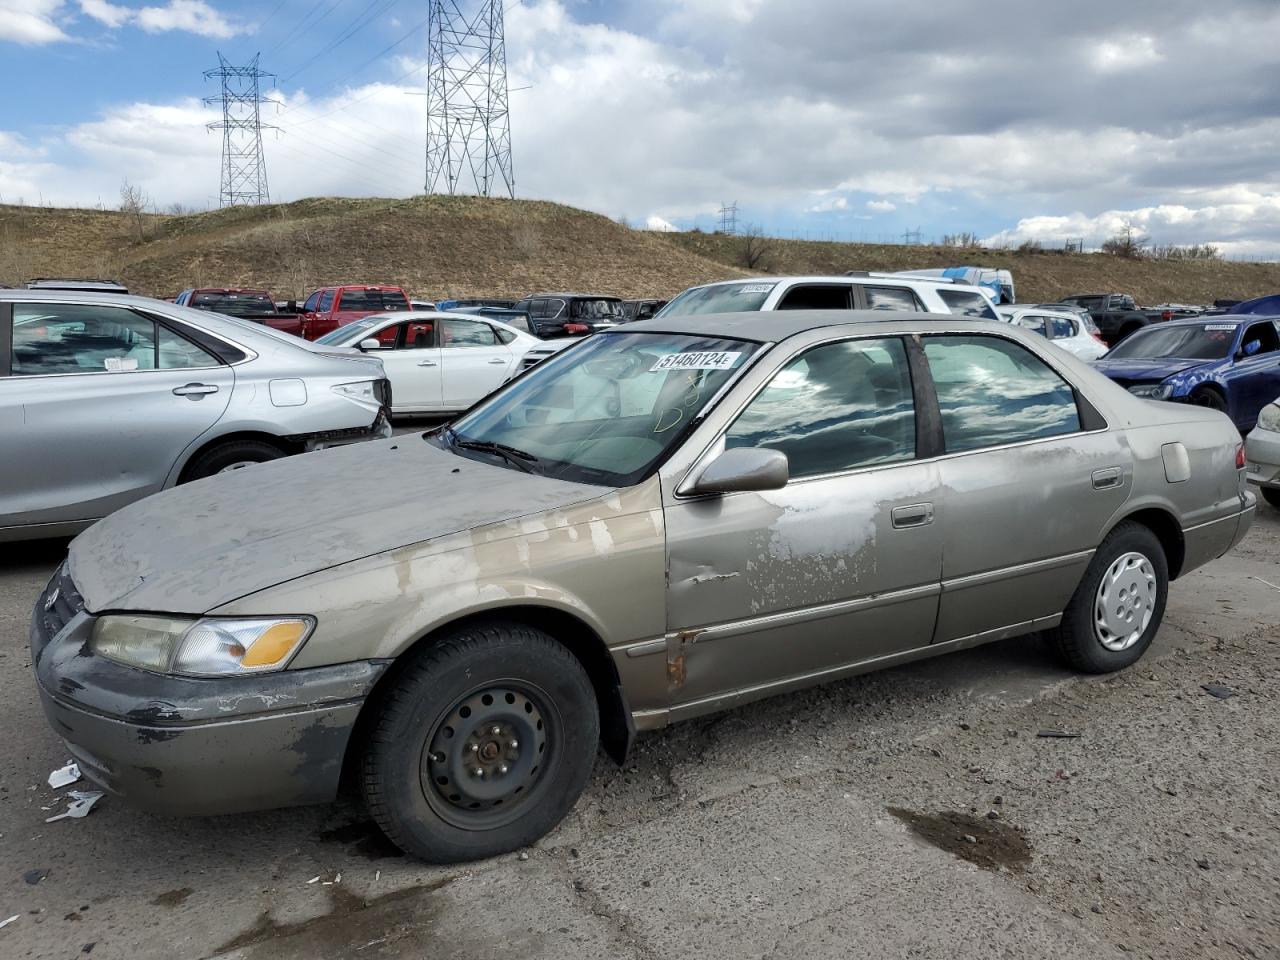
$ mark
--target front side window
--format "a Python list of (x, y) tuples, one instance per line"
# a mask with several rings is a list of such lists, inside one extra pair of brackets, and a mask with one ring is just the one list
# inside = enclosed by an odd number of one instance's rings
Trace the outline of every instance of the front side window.
[(333, 304), (334, 298), (334, 291), (329, 290), (322, 293), (317, 308), (319, 312), (326, 312), (330, 310)]
[(815, 347), (789, 362), (749, 404), (726, 434), (726, 447), (750, 446), (778, 449), (787, 455), (792, 479), (908, 460), (915, 458), (915, 418), (911, 379), (904, 345), (898, 338), (847, 341)]
[(539, 474), (581, 482), (623, 487), (636, 483), (662, 459), (725, 384), (743, 369), (760, 344), (738, 340), (670, 334), (608, 333), (595, 335), (535, 366), (520, 379), (457, 421), (437, 442), (464, 456)]
[(130, 310), (118, 307), (72, 304), (19, 304), (14, 305), (12, 321), (12, 374), (16, 376), (49, 374), (119, 372), (211, 366), (218, 365), (219, 361), (200, 347)]
[(404, 338), (402, 344), (402, 349), (426, 349), (434, 346), (434, 324), (430, 321), (411, 321), (402, 325), (404, 329)]
[(311, 312), (315, 311), (320, 297), (320, 292), (313, 292), (307, 299), (303, 305), (302, 312)]
[(657, 315), (664, 317), (732, 312), (747, 312), (759, 310), (775, 287), (777, 281), (751, 282), (719, 284), (689, 289), (676, 296)]
[(865, 296), (867, 309), (878, 310), (917, 312), (924, 312), (923, 305), (913, 291), (908, 288), (866, 286), (862, 288)]
[(473, 321), (446, 318), (441, 320), (441, 347), (446, 348), (460, 348), (493, 346), (496, 342), (493, 329), (485, 323)]
[(998, 319), (988, 300), (978, 292), (943, 288), (938, 290), (938, 294), (951, 314), (994, 320)]
[(994, 336), (926, 336), (923, 343), (933, 380), (941, 413), (946, 453), (953, 453), (1079, 432), (1081, 427), (1073, 389), (1044, 362), (1020, 345)]

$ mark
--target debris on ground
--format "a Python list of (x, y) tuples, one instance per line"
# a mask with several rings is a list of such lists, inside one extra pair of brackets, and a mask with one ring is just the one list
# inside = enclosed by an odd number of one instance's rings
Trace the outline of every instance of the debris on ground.
[(20, 918), (20, 914), (16, 915), (13, 915), (3, 920), (0, 920), (0, 929), (14, 922)]
[(1031, 847), (1024, 835), (1017, 828), (1002, 821), (993, 821), (958, 812), (941, 812), (931, 815), (889, 806), (888, 812), (903, 822), (921, 839), (977, 866), (992, 871), (1004, 869), (1020, 871), (1031, 861)]
[(35, 885), (39, 883), (48, 876), (48, 869), (34, 869), (26, 871), (23, 875), (24, 881), (29, 885)]
[(69, 796), (73, 799), (69, 802), (67, 811), (45, 819), (49, 823), (69, 818), (78, 819), (87, 816), (97, 802), (104, 794), (100, 791), (70, 791)]
[(1081, 738), (1082, 734), (1074, 732), (1046, 729), (1037, 732), (1036, 736), (1040, 738), (1067, 739)]
[(77, 763), (73, 761), (51, 772), (48, 778), (48, 783), (51, 788), (58, 790), (70, 785), (81, 779), (82, 775)]
[(1221, 700), (1227, 699), (1236, 695), (1236, 691), (1232, 688), (1221, 684), (1202, 684), (1201, 687), (1205, 692), (1214, 697)]

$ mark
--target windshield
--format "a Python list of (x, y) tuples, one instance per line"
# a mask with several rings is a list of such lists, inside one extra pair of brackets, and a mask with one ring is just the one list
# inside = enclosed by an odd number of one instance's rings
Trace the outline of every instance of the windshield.
[(259, 316), (265, 314), (272, 314), (276, 312), (274, 302), (266, 293), (244, 292), (240, 293), (202, 293), (195, 295), (191, 302), (192, 307), (238, 317)]
[(340, 327), (316, 339), (315, 343), (325, 345), (343, 345), (357, 334), (367, 331), (377, 323), (385, 319), (380, 317), (366, 317)]
[(688, 289), (676, 297), (656, 316), (665, 317), (732, 312), (747, 312), (759, 310), (775, 286), (776, 282), (746, 282), (733, 284), (719, 284)]
[(1208, 360), (1227, 358), (1236, 337), (1237, 324), (1208, 323), (1203, 325), (1154, 327), (1139, 331), (1122, 341), (1106, 355), (1106, 359), (1157, 359), (1166, 358)]
[[(564, 480), (627, 487), (641, 480), (685, 432), (723, 385), (740, 372), (760, 344), (737, 340), (668, 334), (600, 333), (539, 364), (521, 379), (453, 424), (440, 440), (461, 454)], [(465, 448), (477, 444), (505, 447), (506, 454)]]

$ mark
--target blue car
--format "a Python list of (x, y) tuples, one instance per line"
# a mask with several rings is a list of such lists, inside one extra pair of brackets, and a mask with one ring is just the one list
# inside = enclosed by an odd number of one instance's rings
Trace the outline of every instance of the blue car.
[(1263, 407), (1280, 397), (1280, 326), (1277, 318), (1242, 315), (1222, 315), (1164, 322), (1135, 332), (1093, 364), (1098, 370), (1137, 396), (1199, 404), (1227, 413), (1242, 433), (1252, 430)]

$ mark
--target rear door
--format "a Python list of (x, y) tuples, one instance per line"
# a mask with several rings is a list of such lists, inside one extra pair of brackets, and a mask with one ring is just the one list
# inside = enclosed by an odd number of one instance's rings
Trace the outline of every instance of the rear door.
[(853, 287), (852, 283), (797, 283), (784, 292), (773, 309), (780, 310), (822, 310), (826, 309), (845, 310), (854, 308)]
[(938, 334), (921, 338), (939, 406), (945, 452), (939, 461), (943, 494), (937, 515), (947, 531), (942, 571), (942, 594), (936, 640), (985, 639), (1038, 628), (1063, 610), (1111, 519), (1128, 496), (1132, 472), (1131, 456), (1121, 439), (1054, 368), (1023, 345), (993, 334)]
[(96, 519), (160, 489), (181, 452), (219, 420), (229, 401), (234, 381), (233, 370), (195, 344), (144, 314), (119, 306), (44, 302), (14, 303), (2, 317), (11, 341), (9, 376), (0, 377), (0, 526)]
[(443, 408), (451, 410), (466, 409), (501, 385), (514, 370), (515, 356), (510, 347), (501, 342), (490, 325), (482, 321), (442, 316), (439, 321), (440, 341), (440, 361), (443, 373)]

